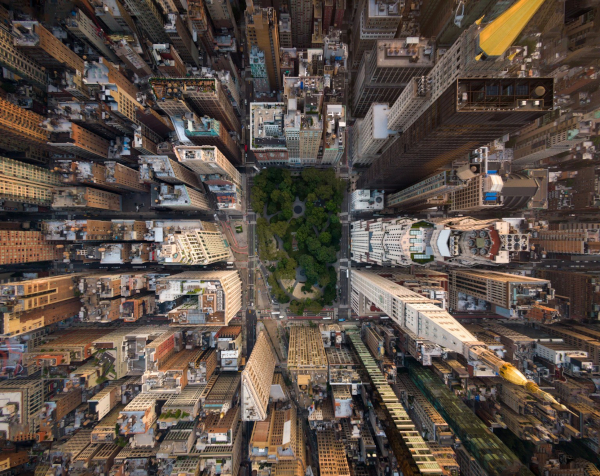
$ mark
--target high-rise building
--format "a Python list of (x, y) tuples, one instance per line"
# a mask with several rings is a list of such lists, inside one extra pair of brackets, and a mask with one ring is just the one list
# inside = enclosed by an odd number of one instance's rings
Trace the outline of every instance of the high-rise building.
[(346, 7), (346, 0), (335, 0), (335, 10), (333, 20), (333, 28), (341, 29), (343, 24)]
[[(454, 84), (462, 77), (490, 78), (501, 75), (510, 64), (510, 60), (504, 55), (543, 2), (539, 1), (531, 3), (521, 1), (515, 4), (494, 21), (481, 28), (478, 21), (470, 26), (436, 63), (426, 78), (413, 78), (411, 86), (405, 88), (391, 108), (389, 123), (391, 129), (405, 132), (413, 124), (422, 117), (427, 110)], [(538, 105), (542, 106), (541, 96), (532, 99), (540, 101)], [(544, 107), (552, 107), (547, 100)]]
[(191, 119), (184, 120), (185, 135), (195, 146), (214, 146), (218, 148), (232, 164), (239, 165), (243, 163), (242, 155), (239, 147), (219, 121), (206, 116), (200, 117), (193, 115)]
[[(388, 147), (380, 158), (359, 179), (358, 188), (376, 188), (391, 191), (407, 186), (432, 174), (441, 167), (466, 154), (472, 150), (520, 128), (553, 109), (553, 78), (467, 79), (461, 78), (449, 86), (441, 96), (396, 140)], [(392, 107), (388, 119), (388, 128), (393, 121), (394, 107)], [(494, 101), (495, 108), (484, 107)]]
[(281, 48), (293, 48), (292, 35), (292, 29), (291, 18), (289, 13), (281, 13), (279, 16), (279, 42)]
[(379, 40), (374, 43), (372, 49), (364, 54), (354, 83), (353, 106), (353, 115), (360, 118), (366, 114), (371, 104), (378, 102), (393, 104), (404, 88), (410, 84), (412, 78), (427, 75), (434, 65), (435, 49), (433, 42), (427, 39), (411, 38), (403, 39)]
[(240, 122), (234, 111), (233, 106), (227, 97), (219, 80), (215, 78), (206, 78), (164, 79), (157, 78), (149, 80), (151, 87), (161, 109), (170, 116), (181, 116), (192, 110), (197, 114), (201, 116), (207, 115), (218, 120), (229, 130), (235, 131), (238, 135), (242, 134)]
[(326, 109), (326, 115), (324, 119), (323, 154), (321, 164), (336, 166), (344, 153), (346, 138), (346, 107), (340, 104), (327, 104)]
[(351, 224), (351, 259), (355, 261), (390, 266), (426, 265), (436, 262), (467, 266), (478, 264), (496, 265), (510, 262), (512, 256), (516, 253), (529, 250), (529, 235), (521, 232), (507, 221), (483, 220), (462, 217), (462, 218), (427, 221), (409, 218), (375, 219), (356, 221)]
[(157, 279), (156, 293), (158, 302), (174, 301), (185, 296), (184, 303), (170, 311), (168, 315), (175, 324), (196, 325), (205, 325), (220, 326), (227, 325), (240, 309), (242, 304), (242, 282), (237, 270), (225, 270), (221, 271), (191, 271)]
[(311, 403), (309, 395), (315, 400), (320, 400), (326, 396), (326, 387), (328, 380), (328, 363), (322, 338), (319, 329), (302, 326), (292, 326), (290, 329), (290, 335), (288, 359), (288, 369), (299, 394), (298, 400), (302, 395), (307, 408)]
[(80, 304), (76, 296), (76, 282), (81, 274), (69, 274), (7, 283), (0, 285), (3, 323), (2, 332), (4, 336), (18, 335), (33, 330), (37, 330), (54, 323), (76, 316), (79, 310)]
[[(247, 43), (249, 47), (257, 46), (264, 53), (266, 66), (271, 90), (277, 90), (281, 89), (282, 79), (279, 75), (280, 67), (280, 49), (278, 27), (276, 12), (273, 8), (264, 8), (256, 6), (250, 0), (245, 13)], [(301, 0), (310, 5), (310, 0)]]
[(311, 48), (323, 48), (323, 5), (322, 0), (313, 0), (312, 30), (311, 43)]
[(32, 111), (20, 107), (0, 97), (0, 132), (2, 137), (0, 137), (0, 148), (7, 150), (21, 150), (25, 146), (32, 146), (47, 150), (48, 133), (40, 124), (44, 121), (44, 117)]
[(187, 70), (178, 52), (174, 46), (169, 44), (154, 44), (149, 50), (152, 57), (162, 77), (173, 77), (175, 78), (187, 76)]
[(321, 113), (323, 101), (324, 82), (322, 77), (314, 76), (310, 77), (284, 77), (284, 99), (287, 103), (287, 109), (284, 119), (284, 131), (290, 164), (294, 165), (303, 166), (317, 163), (318, 150), (322, 147), (323, 131), (323, 122)]
[(109, 152), (110, 141), (72, 122), (66, 121), (62, 121), (57, 124), (46, 121), (46, 126), (51, 133), (51, 137), (48, 143), (51, 146), (79, 157), (95, 160), (107, 160)]
[(147, 78), (153, 74), (152, 70), (139, 54), (132, 47), (125, 39), (123, 39), (115, 43), (115, 52), (119, 58), (126, 66), (130, 70), (137, 75), (140, 79)]
[(53, 171), (57, 173), (61, 178), (63, 184), (82, 184), (89, 185), (111, 191), (118, 192), (130, 191), (134, 192), (147, 193), (151, 190), (147, 183), (140, 183), (138, 171), (113, 161), (104, 162), (104, 165), (94, 162), (88, 162), (69, 160), (57, 160)]
[(350, 471), (347, 460), (344, 445), (341, 441), (337, 440), (333, 429), (329, 428), (322, 431), (317, 432), (318, 455), (320, 472), (324, 476), (350, 476)]
[(46, 169), (3, 157), (0, 157), (0, 199), (20, 203), (49, 206), (52, 202), (52, 191), (56, 186), (61, 185), (60, 176)]
[(524, 130), (517, 136), (513, 151), (513, 165), (520, 167), (550, 157), (567, 152), (582, 142), (589, 139), (594, 129), (594, 114), (600, 111), (599, 109), (593, 112), (583, 115), (569, 113), (561, 115), (554, 121), (547, 121), (541, 118)]
[(547, 305), (549, 300), (553, 300), (555, 290), (551, 287), (550, 280), (486, 270), (461, 270), (453, 269), (449, 271), (450, 281), (450, 311), (457, 313), (467, 312), (490, 311), (504, 317), (522, 317), (526, 311), (537, 305)]
[(173, 235), (173, 239), (168, 242), (163, 244), (158, 254), (158, 259), (159, 263), (196, 266), (197, 265), (205, 265), (222, 261), (229, 259), (231, 255), (226, 239), (218, 228), (213, 223), (201, 222), (201, 228), (187, 231)]
[(207, 11), (205, 2), (202, 0), (188, 0), (188, 21), (191, 25), (192, 32), (199, 38), (199, 42), (202, 46), (202, 49), (206, 55), (213, 56), (215, 52), (215, 33)]
[(421, 34), (430, 37), (436, 37), (440, 44), (448, 45), (454, 43), (462, 31), (471, 25), (477, 20), (485, 15), (485, 18), (493, 19), (498, 15), (494, 10), (506, 9), (511, 3), (504, 4), (488, 0), (484, 0), (469, 4), (465, 3), (458, 11), (456, 3), (449, 0), (424, 0), (421, 6), (420, 11), (419, 24), (421, 28)]
[(323, 33), (328, 35), (332, 23), (335, 3), (335, 0), (324, 0), (323, 3), (322, 26)]
[(230, 163), (220, 149), (214, 146), (175, 146), (174, 151), (179, 161), (187, 167), (202, 176), (217, 174), (234, 182), (240, 187), (242, 183), (241, 176), (237, 169)]
[(40, 426), (40, 413), (45, 396), (45, 391), (43, 381), (39, 375), (33, 375), (29, 377), (21, 377), (0, 381), (0, 399), (3, 403), (3, 412), (7, 417), (0, 422), (0, 432), (6, 440), (14, 442), (35, 440)]
[(88, 187), (80, 187), (75, 186), (71, 187), (66, 187), (53, 190), (53, 194), (52, 208), (86, 208), (107, 210), (116, 211), (121, 211), (121, 196), (114, 193), (95, 189)]
[(151, 195), (151, 199), (152, 207), (164, 207), (179, 210), (185, 210), (208, 211), (212, 209), (209, 199), (205, 194), (186, 185), (172, 185), (164, 183), (152, 186)]
[(305, 474), (306, 468), (306, 452), (302, 437), (302, 421), (295, 406), (289, 404), (282, 407), (271, 406), (266, 422), (260, 421), (256, 422), (249, 440), (249, 457), (252, 462), (259, 465), (269, 462), (273, 463), (271, 470), (274, 474), (295, 475)]
[(225, 29), (236, 30), (237, 28), (236, 22), (233, 13), (231, 3), (225, 0), (206, 0), (205, 3), (207, 9), (215, 27), (215, 28), (220, 29), (227, 28)]
[(388, 121), (390, 109), (387, 103), (375, 103), (370, 106), (365, 118), (361, 120), (357, 120), (353, 128), (352, 137), (353, 146), (352, 151), (352, 162), (354, 166), (364, 167), (369, 165), (375, 160), (381, 156), (383, 149), (388, 143), (389, 137), (396, 133), (388, 129)]
[[(597, 228), (586, 227), (579, 228), (575, 227), (567, 229), (543, 229), (534, 231), (530, 240), (534, 246), (538, 255), (554, 257), (554, 256), (561, 257), (561, 255), (596, 255), (600, 254), (600, 230)], [(577, 225), (575, 222), (571, 225)]]
[(284, 103), (275, 102), (277, 103), (250, 103), (250, 122), (249, 127), (250, 143), (250, 147), (259, 163), (263, 164), (284, 165), (288, 163), (288, 151), (286, 143), (286, 136), (284, 130), (284, 125), (285, 107)]
[(186, 185), (199, 190), (203, 190), (197, 175), (188, 168), (184, 166), (180, 163), (166, 156), (138, 156), (140, 167), (140, 181), (147, 183), (155, 182), (155, 178), (168, 183)]
[(358, 5), (358, 9), (354, 17), (354, 24), (352, 34), (352, 69), (357, 69), (361, 63), (364, 53), (371, 50), (378, 40), (390, 40), (394, 38), (401, 22), (401, 18), (400, 3), (393, 0), (362, 0)]
[(307, 48), (311, 46), (313, 4), (313, 0), (296, 0), (290, 3), (290, 14), (292, 22), (292, 42), (295, 48)]
[(118, 56), (107, 46), (103, 31), (97, 28), (93, 21), (80, 9), (76, 9), (74, 16), (70, 16), (66, 18), (66, 28), (76, 37), (89, 47), (91, 50), (96, 52), (98, 56), (103, 56), (114, 62), (118, 62)]
[(268, 77), (266, 62), (265, 53), (256, 46), (252, 46), (250, 53), (249, 58), (254, 90), (258, 93), (269, 93), (272, 89)]
[(596, 272), (587, 273), (553, 269), (541, 268), (536, 272), (536, 276), (551, 282), (557, 296), (563, 296), (568, 299), (569, 307), (569, 315), (562, 317), (580, 320), (585, 320), (590, 319), (597, 320), (600, 313), (600, 274)]
[(253, 348), (252, 353), (241, 376), (241, 416), (243, 421), (264, 421), (267, 417), (267, 409), (276, 361), (272, 348), (266, 333), (263, 330), (259, 335)]
[(84, 68), (84, 60), (39, 23), (36, 21), (15, 21), (13, 24), (14, 41), (17, 48), (31, 58), (37, 63), (51, 71), (61, 71), (66, 69), (71, 73), (76, 73), (83, 74)]
[(123, 3), (134, 17), (135, 16), (140, 26), (152, 43), (169, 43), (169, 37), (165, 32), (162, 14), (154, 1), (150, 0), (123, 0)]
[(242, 188), (243, 186), (240, 174), (237, 170), (226, 158), (217, 147), (211, 146), (191, 147), (179, 146), (174, 149), (179, 161), (199, 175), (204, 185), (212, 192), (216, 199), (217, 206), (220, 210), (236, 212), (242, 211)]
[(396, 193), (386, 195), (385, 204), (386, 208), (399, 208), (403, 210), (420, 210), (444, 205), (450, 202), (450, 194), (459, 187), (465, 186), (465, 179), (460, 177), (462, 176), (454, 169), (450, 171), (444, 171), (427, 178)]
[(42, 232), (33, 230), (22, 230), (0, 229), (0, 265), (30, 263), (34, 262), (51, 261), (58, 259), (62, 256), (62, 252), (56, 248), (54, 244), (48, 242)]
[(0, 65), (17, 75), (44, 89), (48, 87), (48, 81), (47, 72), (43, 69), (41, 65), (37, 63), (28, 56), (19, 50), (14, 44), (13, 36), (6, 30), (3, 27), (0, 31)]
[(543, 209), (548, 208), (548, 169), (537, 169), (518, 173), (513, 173), (502, 176), (496, 173), (478, 174), (469, 180), (465, 186), (454, 190), (451, 194), (450, 210), (467, 212), (496, 209), (510, 210), (531, 209)]
[[(193, 38), (180, 15), (175, 13), (169, 13), (167, 16), (168, 21), (164, 26), (165, 31), (170, 40), (170, 42), (176, 49), (183, 62), (193, 66), (200, 66), (199, 50), (193, 40)], [(187, 75), (185, 74), (178, 76), (183, 78)]]

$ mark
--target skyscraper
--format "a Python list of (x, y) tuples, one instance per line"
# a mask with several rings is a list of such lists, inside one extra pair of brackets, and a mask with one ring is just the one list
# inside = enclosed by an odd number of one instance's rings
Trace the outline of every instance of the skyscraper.
[(358, 118), (365, 115), (370, 105), (375, 102), (386, 102), (392, 105), (403, 90), (410, 82), (413, 77), (426, 75), (434, 65), (435, 49), (433, 42), (426, 39), (410, 38), (403, 39), (377, 40), (370, 51), (365, 51), (355, 80), (353, 102), (353, 115)]
[(201, 116), (207, 115), (220, 121), (229, 131), (235, 131), (238, 136), (242, 133), (240, 121), (234, 111), (233, 106), (224, 91), (220, 81), (216, 78), (202, 78), (168, 79), (157, 78), (149, 80), (151, 87), (161, 109), (170, 116), (181, 116), (191, 111)]
[(280, 49), (277, 17), (274, 9), (257, 7), (250, 1), (245, 12), (246, 22), (246, 33), (248, 46), (255, 46), (262, 50), (265, 56), (265, 60), (270, 86), (272, 90), (276, 90), (281, 89), (282, 82), (279, 76), (280, 64)]
[(358, 262), (390, 266), (428, 265), (435, 262), (461, 266), (471, 266), (476, 264), (493, 265), (509, 263), (514, 254), (529, 250), (529, 235), (512, 226), (508, 221), (484, 220), (463, 217), (452, 219), (439, 219), (428, 221), (409, 218), (394, 218), (362, 220), (351, 222), (351, 260)]
[(158, 259), (159, 263), (196, 266), (199, 265), (205, 265), (227, 260), (230, 256), (230, 253), (227, 242), (220, 230), (213, 223), (205, 222), (201, 222), (201, 228), (187, 231), (173, 235), (173, 239), (168, 242), (163, 244), (158, 254)]
[(135, 17), (150, 40), (154, 43), (169, 43), (169, 37), (165, 32), (162, 14), (154, 1), (150, 0), (123, 0), (124, 4)]
[(279, 32), (280, 48), (293, 48), (292, 35), (291, 16), (287, 13), (281, 13), (279, 16)]
[(438, 99), (409, 127), (359, 179), (358, 188), (374, 188), (392, 191), (405, 187), (432, 174), (441, 167), (479, 147), (496, 139), (507, 133), (515, 131), (551, 110), (553, 106), (553, 78), (522, 78), (482, 79), (460, 78), (450, 85)]
[(40, 412), (44, 398), (45, 391), (43, 382), (39, 375), (35, 375), (29, 377), (9, 379), (0, 382), (0, 400), (3, 401), (3, 407), (10, 418), (4, 419), (0, 424), (0, 431), (6, 440), (15, 442), (31, 440), (35, 440), (35, 438), (40, 426)]
[(183, 297), (188, 300), (168, 313), (169, 317), (174, 323), (190, 325), (205, 325), (220, 326), (227, 325), (240, 309), (242, 304), (242, 282), (237, 270), (224, 270), (222, 271), (190, 271), (158, 279), (156, 287), (157, 301), (162, 302), (173, 301)]
[(388, 121), (390, 109), (387, 103), (372, 103), (364, 119), (357, 120), (354, 126), (352, 137), (353, 141), (352, 158), (353, 165), (361, 167), (370, 165), (375, 160), (380, 157), (392, 131), (388, 130)]
[(194, 115), (193, 118), (185, 121), (185, 135), (195, 146), (217, 146), (230, 162), (236, 165), (241, 165), (243, 162), (242, 155), (239, 147), (219, 121), (206, 116), (200, 117)]
[(400, 2), (393, 0), (363, 0), (359, 3), (357, 12), (354, 19), (354, 25), (352, 31), (352, 49), (353, 53), (352, 58), (351, 69), (358, 69), (365, 52), (371, 50), (375, 44), (377, 40), (391, 39), (395, 38), (396, 33), (401, 21)]
[(312, 28), (313, 0), (291, 0), (290, 5), (290, 12), (292, 23), (292, 43), (295, 48), (308, 48), (311, 46)]
[(35, 262), (52, 261), (60, 258), (62, 254), (54, 245), (46, 240), (42, 232), (34, 230), (6, 229), (0, 229), (0, 265), (30, 263)]
[(7, 150), (21, 150), (26, 146), (33, 146), (45, 150), (50, 150), (47, 144), (49, 134), (40, 124), (44, 121), (44, 117), (32, 111), (20, 107), (0, 97), (0, 148)]
[(0, 331), (4, 336), (16, 335), (36, 329), (40, 329), (46, 326), (76, 316), (79, 310), (80, 303), (75, 294), (76, 282), (83, 274), (70, 274), (12, 282), (0, 285), (0, 302), (3, 308), (1, 312), (3, 325)]
[(266, 333), (263, 331), (259, 335), (254, 346), (252, 353), (241, 376), (242, 388), (241, 408), (243, 421), (264, 421), (267, 417), (267, 409), (276, 361), (272, 348)]
[(450, 296), (449, 309), (454, 312), (481, 311), (490, 311), (505, 317), (522, 317), (525, 312), (537, 304), (547, 304), (549, 300), (554, 299), (554, 291), (549, 280), (487, 270), (462, 270), (452, 269), (449, 273), (450, 280), (449, 284)]
[(0, 157), (0, 199), (20, 203), (49, 206), (52, 202), (52, 190), (61, 184), (60, 176), (46, 169), (3, 157)]

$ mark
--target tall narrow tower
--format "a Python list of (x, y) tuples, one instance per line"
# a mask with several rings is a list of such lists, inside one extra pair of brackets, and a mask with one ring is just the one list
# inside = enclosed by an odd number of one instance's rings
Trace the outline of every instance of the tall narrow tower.
[(245, 13), (246, 17), (246, 31), (248, 46), (255, 46), (264, 52), (266, 65), (270, 86), (272, 90), (277, 90), (281, 88), (281, 79), (278, 74), (280, 61), (279, 52), (280, 48), (279, 41), (278, 25), (275, 10), (272, 8), (267, 8), (255, 7), (252, 1), (250, 0)]
[(312, 33), (312, 24), (313, 4), (313, 0), (290, 0), (290, 10), (292, 22), (292, 36), (293, 46), (297, 48), (307, 48), (311, 47)]

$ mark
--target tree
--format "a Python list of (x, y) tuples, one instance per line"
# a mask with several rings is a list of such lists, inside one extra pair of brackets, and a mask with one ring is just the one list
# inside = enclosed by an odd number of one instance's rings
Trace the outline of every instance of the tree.
[(324, 245), (328, 245), (331, 241), (331, 235), (329, 232), (325, 231), (323, 232), (321, 232), (319, 236), (319, 241)]
[(308, 297), (305, 301), (304, 306), (305, 310), (310, 312), (317, 313), (321, 311), (323, 307), (317, 300), (313, 300), (309, 298)]
[(282, 208), (281, 217), (287, 221), (288, 220), (292, 219), (293, 215), (293, 208), (292, 203), (287, 202), (283, 204)]
[(327, 286), (330, 282), (330, 277), (328, 273), (324, 274), (321, 274), (319, 277), (319, 281), (318, 281), (320, 286), (323, 287)]
[(279, 222), (270, 225), (270, 230), (275, 234), (282, 238), (284, 237), (288, 229), (289, 225), (287, 221), (277, 221)]
[(298, 263), (304, 270), (307, 279), (307, 283), (314, 284), (318, 280), (320, 268), (313, 257), (309, 255), (303, 254), (298, 259)]
[(311, 254), (315, 254), (319, 249), (321, 246), (319, 239), (314, 236), (309, 236), (306, 241), (306, 246), (308, 250)]
[(302, 316), (304, 309), (304, 302), (301, 300), (292, 300), (290, 303), (290, 310), (292, 314), (298, 316)]
[(331, 247), (320, 247), (317, 251), (315, 256), (317, 260), (322, 263), (333, 263), (337, 260), (336, 251), (334, 247), (330, 246)]
[(333, 213), (337, 211), (337, 204), (332, 200), (331, 200), (326, 203), (325, 207), (328, 211)]
[(305, 224), (301, 226), (300, 226), (296, 232), (296, 239), (298, 243), (304, 245), (309, 236), (310, 232), (309, 227)]
[(330, 220), (330, 224), (339, 224), (340, 222), (339, 216), (337, 215), (330, 215), (329, 220)]
[(333, 195), (334, 191), (332, 187), (330, 185), (324, 184), (319, 186), (315, 189), (315, 193), (318, 198), (325, 201), (330, 199)]
[(276, 189), (271, 192), (270, 197), (271, 201), (275, 202), (279, 202), (281, 198), (281, 191), (278, 189)]
[(267, 215), (272, 215), (276, 213), (277, 213), (277, 203), (275, 202), (269, 202), (268, 206), (267, 207)]
[(296, 272), (297, 262), (292, 258), (285, 257), (280, 260), (277, 267), (279, 275), (281, 279), (290, 279), (290, 280), (295, 278)]

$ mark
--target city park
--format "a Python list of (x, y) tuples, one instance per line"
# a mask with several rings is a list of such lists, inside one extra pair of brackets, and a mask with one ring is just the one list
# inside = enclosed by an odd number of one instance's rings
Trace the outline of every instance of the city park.
[(266, 264), (270, 274), (268, 278), (272, 296), (281, 304), (289, 303), (291, 312), (300, 316), (304, 310), (317, 313), (325, 306), (331, 306), (336, 298), (337, 273), (334, 265), (339, 256), (342, 228), (339, 217), (346, 183), (335, 176), (334, 170), (309, 168), (293, 173), (288, 170), (279, 168), (267, 168), (255, 177), (251, 193), (251, 204), (254, 211), (261, 216), (257, 220), (257, 231), (260, 259)]

